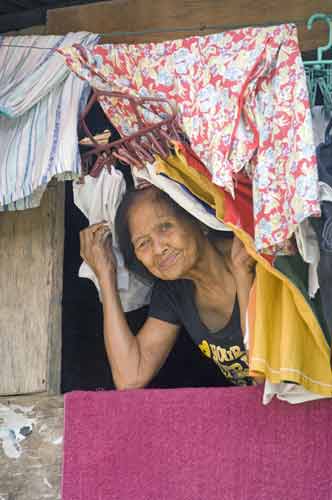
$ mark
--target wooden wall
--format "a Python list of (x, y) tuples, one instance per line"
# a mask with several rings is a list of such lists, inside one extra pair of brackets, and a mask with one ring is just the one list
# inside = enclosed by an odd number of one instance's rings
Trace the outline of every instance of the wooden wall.
[[(1, 286), (0, 313), (0, 396), (7, 395), (39, 393), (46, 392), (50, 394), (60, 393), (61, 373), (61, 314), (64, 231), (64, 184), (51, 181), (46, 191), (40, 207), (31, 210), (6, 213), (0, 213), (0, 282)], [(6, 33), (6, 35), (47, 35), (47, 26), (43, 25)]]
[[(124, 42), (130, 43), (134, 42), (155, 41), (178, 38), (200, 33), (199, 29), (181, 32), (181, 28), (203, 27), (207, 25), (216, 25), (239, 26), (262, 24), (277, 24), (281, 22), (299, 22), (298, 27), (300, 44), (303, 51), (314, 49), (319, 45), (325, 45), (327, 41), (327, 27), (325, 23), (319, 22), (315, 24), (312, 31), (308, 31), (303, 21), (308, 19), (314, 12), (332, 13), (332, 4), (330, 0), (195, 0), (114, 0), (110, 2), (105, 2), (52, 10), (48, 12), (48, 27), (49, 33), (63, 34), (75, 30), (85, 30), (96, 32), (109, 33), (115, 31), (132, 31), (178, 29), (178, 32), (151, 33), (143, 35), (117, 36), (110, 38), (104, 38), (103, 41), (111, 41), (115, 43)], [(203, 34), (221, 29), (207, 31), (201, 30)]]
[(64, 228), (64, 184), (53, 184), (48, 189), (43, 198), (40, 208), (20, 212), (0, 213), (0, 277), (1, 289), (0, 312), (0, 395), (30, 393), (47, 391), (51, 393), (59, 391), (60, 380), (62, 267)]

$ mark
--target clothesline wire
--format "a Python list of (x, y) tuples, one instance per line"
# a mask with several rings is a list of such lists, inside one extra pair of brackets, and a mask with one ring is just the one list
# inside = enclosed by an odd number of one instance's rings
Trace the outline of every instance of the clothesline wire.
[[(224, 31), (252, 26), (253, 27), (267, 27), (282, 24), (291, 24), (302, 25), (307, 24), (308, 19), (301, 19), (296, 21), (282, 20), (269, 23), (258, 23), (247, 25), (201, 25), (194, 27), (168, 28), (152, 29), (148, 29), (140, 31), (114, 31), (110, 33), (99, 33), (100, 36), (107, 38), (130, 36), (143, 36), (149, 34), (177, 33), (186, 32), (200, 32), (217, 30)], [(24, 48), (28, 48), (40, 50), (57, 50), (53, 47), (48, 47), (32, 46), (17, 44), (8, 44), (0, 42), (0, 47)], [(332, 16), (332, 13), (329, 13), (328, 16)], [(14, 36), (20, 36), (19, 34)]]

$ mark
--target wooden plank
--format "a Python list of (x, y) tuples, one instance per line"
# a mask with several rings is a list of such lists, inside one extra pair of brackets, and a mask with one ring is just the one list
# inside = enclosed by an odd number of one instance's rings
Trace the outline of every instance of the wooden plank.
[[(226, 0), (222, 2), (218, 0), (189, 0), (181, 2), (177, 0), (158, 1), (154, 0), (115, 0), (113, 1), (65, 8), (48, 11), (48, 33), (63, 34), (73, 30), (85, 30), (94, 32), (107, 33), (114, 31), (131, 31), (176, 29), (198, 27), (202, 28), (207, 25), (240, 26), (263, 24), (276, 24), (282, 22), (298, 22), (300, 46), (303, 51), (315, 49), (319, 45), (324, 45), (327, 40), (327, 28), (325, 23), (319, 22), (314, 26), (312, 31), (308, 31), (303, 21), (308, 19), (313, 13), (318, 12), (332, 13), (331, 0), (282, 0), (278, 2), (271, 0)], [(161, 41), (222, 30), (207, 30), (195, 28), (191, 31), (147, 34), (143, 35), (117, 36), (110, 39), (104, 38), (103, 41), (134, 43), (148, 41)]]
[(62, 185), (47, 189), (40, 208), (18, 212), (0, 214), (0, 280), (2, 284), (0, 308), (0, 394), (16, 394), (42, 392), (49, 388), (53, 393), (60, 386), (61, 312), (62, 264), (64, 230), (63, 217), (64, 209), (63, 205), (64, 195)]
[[(0, 500), (60, 500), (63, 428), (63, 400), (62, 396), (50, 397), (40, 396), (5, 398), (0, 398)], [(19, 432), (23, 426), (23, 432)]]
[(50, 237), (50, 245), (49, 249), (52, 255), (52, 267), (50, 285), (50, 298), (48, 316), (48, 362), (47, 389), (49, 394), (59, 394), (61, 382), (61, 360), (62, 338), (62, 299), (63, 277), (64, 237), (64, 232), (65, 222), (64, 218), (65, 210), (65, 186), (64, 182), (49, 184), (49, 202), (52, 209), (52, 216), (53, 222)]

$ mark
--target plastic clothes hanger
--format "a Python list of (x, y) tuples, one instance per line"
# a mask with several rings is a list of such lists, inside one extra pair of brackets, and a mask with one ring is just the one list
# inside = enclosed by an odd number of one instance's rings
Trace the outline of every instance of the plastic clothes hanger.
[(308, 19), (307, 27), (310, 31), (314, 23), (319, 20), (322, 20), (326, 22), (329, 28), (329, 37), (327, 45), (317, 48), (317, 59), (310, 61), (304, 61), (304, 65), (306, 74), (311, 107), (315, 106), (318, 90), (321, 94), (323, 99), (323, 104), (324, 108), (328, 113), (332, 111), (332, 59), (323, 59), (323, 54), (332, 48), (332, 17), (322, 13), (315, 13)]
[[(94, 89), (93, 95), (90, 100), (80, 118), (80, 124), (87, 135), (95, 145), (94, 149), (82, 155), (82, 161), (87, 165), (91, 164), (91, 159), (96, 155), (99, 157), (103, 154), (104, 161), (99, 160), (99, 164), (103, 163), (103, 167), (117, 159), (136, 166), (138, 168), (143, 168), (146, 161), (154, 161), (154, 154), (157, 154), (164, 159), (170, 154), (170, 147), (169, 143), (171, 139), (180, 140), (180, 135), (183, 135), (177, 123), (176, 116), (176, 111), (173, 105), (165, 99), (156, 97), (152, 97), (140, 98), (132, 96), (127, 92), (111, 91), (101, 91)], [(99, 100), (104, 97), (108, 98), (115, 97), (121, 99), (127, 99), (138, 123), (138, 131), (131, 135), (109, 143), (106, 147), (102, 147), (96, 140), (90, 132), (85, 122), (85, 117), (97, 99)], [(112, 87), (112, 81), (99, 72), (97, 67), (90, 64), (87, 50), (82, 45), (76, 44), (74, 46), (78, 51), (82, 63), (88, 66), (90, 71), (104, 82), (107, 86)], [(143, 117), (142, 110), (147, 111), (159, 119), (159, 122), (148, 123)], [(92, 167), (92, 173), (98, 174), (102, 167), (96, 165)], [(160, 112), (160, 105), (164, 106)]]
[[(158, 154), (161, 158), (165, 159), (170, 155), (173, 140), (180, 140), (181, 131), (177, 123), (177, 114), (175, 108), (168, 100), (157, 97), (148, 97), (140, 98), (129, 95), (127, 92), (101, 91), (95, 89), (85, 109), (80, 117), (79, 124), (93, 145), (92, 149), (82, 155), (82, 161), (86, 174), (87, 169), (90, 175), (98, 176), (102, 168), (111, 166), (118, 159), (139, 169), (144, 167), (146, 162), (154, 162), (154, 155)], [(99, 143), (91, 133), (87, 126), (85, 119), (96, 100), (101, 100), (105, 98), (115, 97), (119, 99), (127, 100), (138, 124), (138, 130), (132, 134), (110, 142), (106, 144)], [(144, 110), (158, 120), (154, 122), (147, 122), (143, 114)]]

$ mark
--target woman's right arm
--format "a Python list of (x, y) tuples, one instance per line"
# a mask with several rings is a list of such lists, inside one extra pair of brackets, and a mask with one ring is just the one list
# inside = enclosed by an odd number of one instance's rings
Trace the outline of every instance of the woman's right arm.
[(135, 337), (129, 327), (124, 314), (117, 289), (116, 272), (116, 264), (110, 245), (106, 243), (110, 232), (103, 222), (88, 227), (80, 233), (81, 249), (81, 255), (97, 276), (100, 288), (103, 303), (104, 321), (104, 338), (107, 355), (111, 366), (114, 383), (118, 389), (140, 388), (146, 386), (164, 363), (177, 338), (179, 327), (158, 319), (149, 317)]

